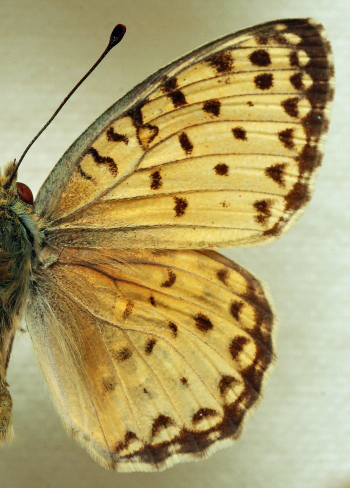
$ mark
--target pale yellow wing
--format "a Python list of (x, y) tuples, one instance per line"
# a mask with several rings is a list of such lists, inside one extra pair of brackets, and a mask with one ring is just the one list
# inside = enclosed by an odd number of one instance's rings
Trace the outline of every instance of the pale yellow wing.
[(323, 138), (328, 126), (329, 108), (333, 93), (333, 70), (331, 50), (322, 26), (311, 20), (295, 19), (277, 21), (257, 26), (208, 44), (161, 70), (137, 87), (96, 121), (60, 161), (39, 193), (35, 209), (42, 218), (47, 242), (56, 247), (71, 246), (120, 249), (185, 248), (202, 248), (258, 244), (274, 239), (291, 226), (303, 210), (310, 197), (316, 170), (321, 162)]
[(54, 402), (69, 433), (87, 448), (91, 455), (104, 466), (119, 471), (151, 471), (166, 468), (177, 462), (201, 458), (237, 439), (246, 418), (260, 400), (267, 376), (274, 359), (274, 316), (262, 284), (244, 269), (215, 252), (183, 251), (108, 251), (72, 249), (66, 248), (58, 259), (36, 276), (27, 322), (38, 360), (48, 383)]

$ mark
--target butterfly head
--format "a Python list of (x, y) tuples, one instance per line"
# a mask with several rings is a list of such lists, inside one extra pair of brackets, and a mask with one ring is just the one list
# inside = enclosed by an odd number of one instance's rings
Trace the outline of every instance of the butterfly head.
[(16, 175), (13, 176), (13, 172), (15, 169), (15, 162), (11, 162), (5, 167), (3, 172), (0, 171), (0, 204), (6, 204), (10, 199), (14, 205), (15, 202), (19, 205), (21, 213), (31, 213), (31, 208), (34, 203), (33, 195), (30, 189), (26, 184), (22, 183), (16, 181), (17, 179)]

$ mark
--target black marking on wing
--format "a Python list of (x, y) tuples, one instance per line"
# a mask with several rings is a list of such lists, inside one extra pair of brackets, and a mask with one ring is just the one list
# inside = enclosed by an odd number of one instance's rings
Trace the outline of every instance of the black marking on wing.
[(115, 132), (113, 127), (110, 127), (107, 131), (106, 136), (108, 141), (119, 142), (124, 142), (127, 146), (129, 141), (128, 136), (121, 134)]
[(118, 174), (118, 169), (117, 165), (113, 159), (114, 158), (112, 158), (108, 156), (107, 157), (101, 156), (95, 148), (91, 147), (92, 148), (89, 148), (85, 154), (90, 154), (93, 158), (96, 164), (101, 165), (106, 165), (113, 176), (117, 176)]
[(90, 181), (95, 182), (94, 178), (86, 173), (87, 172), (84, 172), (81, 166), (81, 163), (79, 163), (77, 169), (80, 175), (85, 179)]

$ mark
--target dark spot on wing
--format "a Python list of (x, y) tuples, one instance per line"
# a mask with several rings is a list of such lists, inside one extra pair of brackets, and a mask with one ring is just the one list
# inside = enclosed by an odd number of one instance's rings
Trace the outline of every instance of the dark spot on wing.
[(219, 383), (219, 389), (221, 396), (224, 396), (228, 388), (229, 389), (232, 385), (236, 380), (235, 379), (235, 378), (229, 375), (222, 375), (222, 376)]
[(121, 134), (115, 132), (113, 127), (110, 127), (107, 131), (106, 136), (108, 141), (119, 142), (124, 142), (127, 146), (129, 141), (128, 136)]
[(295, 211), (308, 202), (310, 198), (309, 189), (307, 184), (301, 182), (297, 182), (292, 189), (285, 197), (286, 204), (285, 209), (287, 211)]
[(292, 97), (294, 98), (289, 98), (281, 102), (282, 107), (283, 107), (286, 113), (292, 117), (298, 117), (299, 113), (298, 107), (299, 99), (298, 97)]
[(187, 104), (187, 100), (186, 100), (185, 96), (182, 91), (178, 90), (166, 94), (171, 99), (173, 104), (175, 108), (178, 108)]
[(214, 168), (215, 171), (217, 175), (224, 176), (228, 176), (229, 172), (229, 167), (228, 165), (223, 163), (218, 163)]
[(188, 380), (184, 377), (183, 376), (180, 380), (181, 382), (184, 386), (188, 386)]
[(270, 208), (272, 204), (272, 200), (261, 200), (254, 202), (253, 207), (257, 210), (258, 214), (255, 216), (255, 220), (259, 223), (263, 225), (267, 223), (268, 218), (271, 217), (271, 212)]
[(298, 52), (294, 50), (292, 51), (291, 51), (289, 56), (290, 66), (293, 67), (299, 67), (299, 63)]
[(303, 90), (305, 87), (304, 88), (303, 77), (303, 73), (299, 72), (292, 75), (291, 74), (290, 81), (291, 83), (294, 88), (299, 91), (299, 90)]
[(274, 181), (281, 186), (285, 186), (284, 176), (286, 164), (275, 164), (265, 169), (265, 175), (270, 178)]
[(308, 139), (311, 137), (318, 140), (321, 134), (328, 129), (328, 121), (324, 114), (322, 109), (315, 108), (308, 112), (306, 116), (304, 116), (302, 120), (304, 128), (307, 134)]
[(117, 359), (120, 361), (124, 361), (128, 359), (132, 356), (132, 353), (130, 349), (126, 347), (125, 347), (121, 349), (117, 352)]
[(293, 130), (292, 128), (288, 128), (278, 133), (278, 137), (279, 139), (286, 148), (291, 150), (294, 148), (294, 144), (293, 137), (294, 137)]
[(185, 132), (182, 132), (179, 136), (179, 141), (182, 148), (186, 154), (187, 155), (191, 154), (193, 150), (193, 145)]
[(178, 217), (183, 216), (185, 213), (187, 206), (188, 208), (188, 203), (186, 199), (185, 198), (175, 197), (174, 196), (175, 206), (174, 208), (175, 212), (175, 216)]
[(161, 286), (167, 288), (171, 287), (175, 282), (176, 280), (176, 274), (170, 269), (167, 270), (168, 274), (168, 279), (164, 282), (163, 282)]
[(207, 61), (212, 68), (214, 68), (217, 73), (222, 73), (232, 71), (233, 67), (233, 60), (231, 52), (222, 50), (224, 51), (222, 51), (217, 53), (211, 56), (207, 59)]
[(123, 313), (123, 317), (125, 321), (129, 315), (131, 315), (134, 304), (133, 303), (131, 300), (128, 300), (126, 307)]
[(273, 40), (279, 44), (287, 44), (287, 39), (282, 35), (278, 32), (276, 32), (272, 37)]
[(317, 147), (307, 143), (297, 157), (295, 158), (299, 165), (299, 170), (301, 175), (307, 173), (311, 174), (321, 163), (322, 154), (319, 151)]
[(220, 115), (221, 102), (218, 100), (207, 100), (209, 101), (205, 101), (203, 105), (203, 111), (204, 111), (216, 117)]
[(227, 280), (229, 276), (229, 272), (227, 268), (224, 268), (217, 271), (217, 275), (218, 279), (222, 282), (227, 286), (228, 286)]
[(157, 170), (150, 175), (151, 181), (151, 189), (156, 190), (162, 187), (162, 178), (159, 170)]
[(106, 391), (110, 392), (114, 390), (117, 384), (117, 383), (114, 377), (112, 375), (111, 377), (103, 378), (102, 383), (103, 381), (103, 386)]
[(167, 78), (162, 87), (163, 92), (171, 99), (173, 104), (175, 108), (178, 108), (187, 104), (187, 102), (185, 96), (181, 91), (182, 90), (178, 90), (178, 85), (176, 77), (169, 77), (171, 78)]
[(161, 414), (154, 420), (152, 427), (151, 433), (152, 437), (154, 437), (163, 429), (175, 424), (174, 420), (171, 417)]
[(266, 90), (270, 89), (273, 85), (273, 75), (270, 73), (265, 73), (263, 74), (258, 75), (254, 78), (254, 82), (257, 88), (262, 90)]
[(236, 360), (239, 355), (243, 350), (245, 345), (249, 342), (247, 338), (243, 336), (236, 336), (231, 342), (229, 348), (230, 353), (233, 359)]
[(177, 77), (170, 77), (165, 79), (167, 80), (165, 81), (163, 86), (162, 87), (163, 92), (168, 93), (177, 89), (178, 87)]
[(194, 318), (195, 320), (197, 329), (198, 329), (203, 332), (207, 332), (212, 329), (213, 329), (213, 325), (209, 318), (203, 314), (202, 313), (198, 313)]
[(142, 102), (138, 104), (133, 106), (133, 108), (129, 110), (126, 114), (127, 116), (131, 117), (133, 123), (136, 128), (142, 127), (143, 123), (143, 117), (142, 110), (143, 106), (147, 103), (147, 100), (143, 100)]
[(146, 355), (150, 355), (153, 351), (153, 349), (156, 343), (156, 340), (152, 338), (153, 339), (148, 339), (145, 346), (145, 351)]
[(249, 56), (249, 58), (252, 64), (257, 65), (255, 66), (265, 67), (271, 64), (271, 61), (269, 53), (265, 50), (264, 49), (260, 49), (255, 51)]
[(137, 435), (133, 432), (131, 431), (127, 431), (124, 438), (124, 441), (121, 441), (117, 443), (115, 447), (113, 452), (117, 455), (122, 451), (125, 449), (127, 449), (132, 442), (133, 441), (138, 439)]
[(269, 237), (273, 236), (277, 236), (280, 234), (281, 230), (281, 221), (279, 220), (270, 228), (265, 230), (263, 233), (264, 236)]
[(198, 423), (204, 419), (209, 417), (213, 417), (218, 415), (218, 412), (212, 409), (208, 408), (201, 408), (193, 415), (192, 420), (193, 425)]
[(88, 154), (92, 156), (96, 164), (101, 165), (106, 165), (113, 176), (117, 176), (118, 172), (118, 168), (117, 165), (113, 159), (114, 158), (108, 157), (110, 156), (105, 157), (101, 156), (95, 148), (92, 147), (87, 150), (85, 154)]
[(269, 39), (267, 35), (262, 35), (258, 37), (255, 40), (257, 44), (262, 45), (267, 45), (269, 43)]
[(254, 105), (254, 103), (250, 101), (248, 101), (247, 104), (249, 107), (253, 107)]
[(172, 332), (175, 338), (176, 336), (177, 338), (178, 328), (173, 322), (169, 322), (169, 324), (168, 325)]
[(155, 300), (153, 296), (150, 296), (149, 302), (150, 300), (151, 305), (155, 307), (156, 305)]
[(245, 129), (244, 129), (241, 127), (237, 127), (232, 129), (232, 132), (235, 138), (239, 140), (243, 140), (245, 141), (247, 140), (246, 133)]
[(245, 304), (241, 301), (235, 300), (231, 302), (230, 309), (231, 314), (234, 318), (235, 320), (239, 321), (241, 312), (244, 305)]

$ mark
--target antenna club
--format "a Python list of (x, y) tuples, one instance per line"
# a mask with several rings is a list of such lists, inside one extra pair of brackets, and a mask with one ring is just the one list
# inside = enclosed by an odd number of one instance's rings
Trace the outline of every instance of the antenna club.
[(118, 24), (113, 30), (111, 34), (110, 39), (108, 46), (108, 50), (110, 50), (122, 40), (126, 32), (126, 26), (122, 24)]

